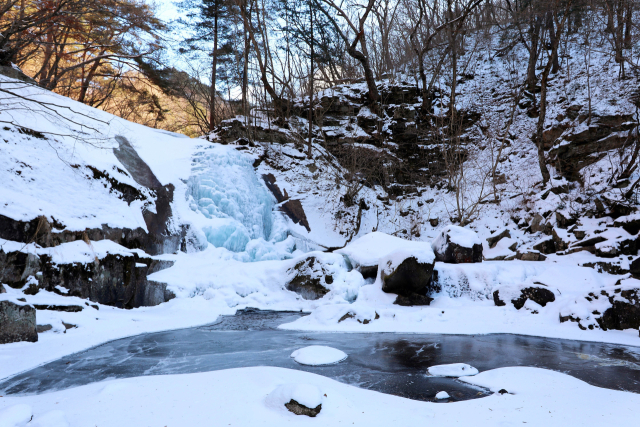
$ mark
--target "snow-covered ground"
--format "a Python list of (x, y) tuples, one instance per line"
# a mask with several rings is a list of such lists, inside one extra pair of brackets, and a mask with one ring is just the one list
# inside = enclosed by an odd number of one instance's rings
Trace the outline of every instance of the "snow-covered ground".
[[(496, 392), (490, 396), (462, 402), (442, 403), (421, 402), (361, 389), (310, 373), (270, 367), (256, 367), (183, 375), (151, 376), (103, 382), (37, 396), (0, 398), (0, 426), (5, 427), (43, 426), (52, 427), (101, 426), (241, 426), (320, 425), (325, 426), (454, 425), (495, 426), (573, 426), (634, 425), (637, 421), (640, 395), (595, 387), (562, 373), (527, 367), (503, 368), (484, 372), (472, 377), (463, 377), (463, 381)], [(295, 397), (311, 405), (321, 401), (321, 412), (314, 418), (294, 415), (283, 406)]]

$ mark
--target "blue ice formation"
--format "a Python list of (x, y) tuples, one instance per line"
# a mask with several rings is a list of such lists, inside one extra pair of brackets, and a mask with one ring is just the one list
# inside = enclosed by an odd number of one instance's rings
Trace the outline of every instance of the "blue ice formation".
[(202, 222), (202, 230), (209, 244), (236, 253), (234, 258), (244, 261), (253, 261), (288, 258), (295, 247), (294, 239), (289, 237), (284, 222), (280, 216), (272, 211), (276, 200), (256, 175), (251, 158), (231, 147), (213, 144), (204, 148), (194, 156), (192, 167), (192, 175), (189, 180), (189, 200), (191, 209), (202, 214), (207, 219)]

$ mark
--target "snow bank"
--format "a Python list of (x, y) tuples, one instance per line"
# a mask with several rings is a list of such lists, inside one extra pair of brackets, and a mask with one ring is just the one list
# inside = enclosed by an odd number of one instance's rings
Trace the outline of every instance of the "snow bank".
[(427, 369), (428, 374), (432, 376), (443, 377), (453, 377), (472, 376), (478, 374), (479, 372), (476, 368), (467, 364), (461, 363), (457, 363), (453, 364), (439, 365), (432, 366)]
[(32, 415), (32, 409), (30, 405), (26, 404), (16, 404), (16, 405), (7, 407), (0, 411), (0, 427), (22, 427), (26, 425), (31, 421)]
[[(313, 345), (294, 351), (290, 356), (298, 363), (304, 365), (309, 365), (313, 366), (335, 364), (344, 360), (348, 357), (347, 354), (340, 350), (326, 346)], [(304, 405), (308, 407), (316, 407), (314, 406)]]
[[(506, 389), (510, 394), (495, 394), (477, 399), (443, 405), (411, 400), (345, 385), (334, 380), (307, 372), (268, 367), (254, 367), (192, 374), (150, 376), (102, 382), (55, 392), (23, 397), (4, 396), (0, 401), (0, 411), (25, 403), (31, 406), (34, 420), (52, 411), (63, 412), (69, 427), (83, 427), (97, 425), (102, 427), (157, 426), (196, 426), (307, 425), (314, 423), (324, 426), (379, 426), (396, 425), (400, 419), (403, 425), (457, 425), (492, 426), (500, 425), (577, 426), (596, 426), (605, 422), (612, 425), (636, 425), (640, 394), (598, 388), (564, 374), (537, 368), (517, 367), (490, 370), (473, 377), (465, 377), (463, 381), (496, 391)], [(321, 394), (322, 410), (315, 419), (294, 415), (278, 404), (295, 395), (318, 403), (318, 389)], [(112, 392), (103, 392), (109, 386)]]

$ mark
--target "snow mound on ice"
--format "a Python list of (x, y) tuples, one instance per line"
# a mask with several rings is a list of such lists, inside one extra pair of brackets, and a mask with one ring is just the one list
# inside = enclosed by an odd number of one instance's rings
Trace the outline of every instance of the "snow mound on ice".
[(464, 363), (455, 363), (453, 364), (437, 365), (429, 367), (427, 371), (429, 375), (433, 376), (444, 377), (452, 377), (471, 376), (476, 375), (480, 372), (476, 368)]
[(471, 248), (477, 244), (482, 244), (482, 242), (476, 233), (472, 230), (463, 227), (452, 225), (443, 228), (437, 237), (432, 242), (432, 247), (434, 251), (441, 253), (445, 251), (447, 244), (447, 234), (449, 237), (449, 241), (462, 247)]
[(445, 391), (439, 391), (435, 396), (435, 398), (439, 400), (446, 399), (450, 398), (450, 395)]
[[(347, 354), (340, 350), (326, 346), (313, 345), (294, 351), (290, 356), (298, 363), (304, 365), (309, 365), (313, 366), (333, 364), (338, 363), (344, 360), (348, 357)], [(312, 406), (304, 405), (310, 407)]]
[(285, 409), (284, 404), (293, 400), (309, 408), (315, 408), (322, 403), (323, 392), (316, 386), (311, 384), (299, 383), (297, 384), (294, 383), (290, 384), (284, 384), (279, 386), (268, 395), (265, 402), (269, 407), (280, 410)]
[(423, 250), (433, 253), (428, 243), (415, 241), (411, 241), (392, 236), (382, 232), (372, 232), (361, 237), (344, 248), (337, 250), (336, 252), (346, 256), (355, 267), (364, 266), (373, 266), (379, 264), (380, 259), (388, 255), (392, 252), (402, 249), (410, 252)]
[(0, 412), (0, 427), (22, 427), (26, 425), (30, 422), (32, 415), (32, 409), (30, 405), (24, 404), (18, 404), (7, 408)]

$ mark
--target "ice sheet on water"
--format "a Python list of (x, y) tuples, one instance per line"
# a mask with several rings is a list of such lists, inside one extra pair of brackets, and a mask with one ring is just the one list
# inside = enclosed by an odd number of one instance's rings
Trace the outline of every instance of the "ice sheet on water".
[(194, 156), (192, 168), (192, 175), (189, 179), (189, 191), (188, 196), (191, 209), (202, 214), (207, 219), (202, 221), (201, 228), (209, 244), (236, 253), (235, 258), (242, 261), (253, 261), (288, 258), (295, 247), (295, 242), (288, 235), (284, 223), (273, 210), (275, 199), (256, 175), (251, 158), (229, 146), (213, 144), (204, 148)]

